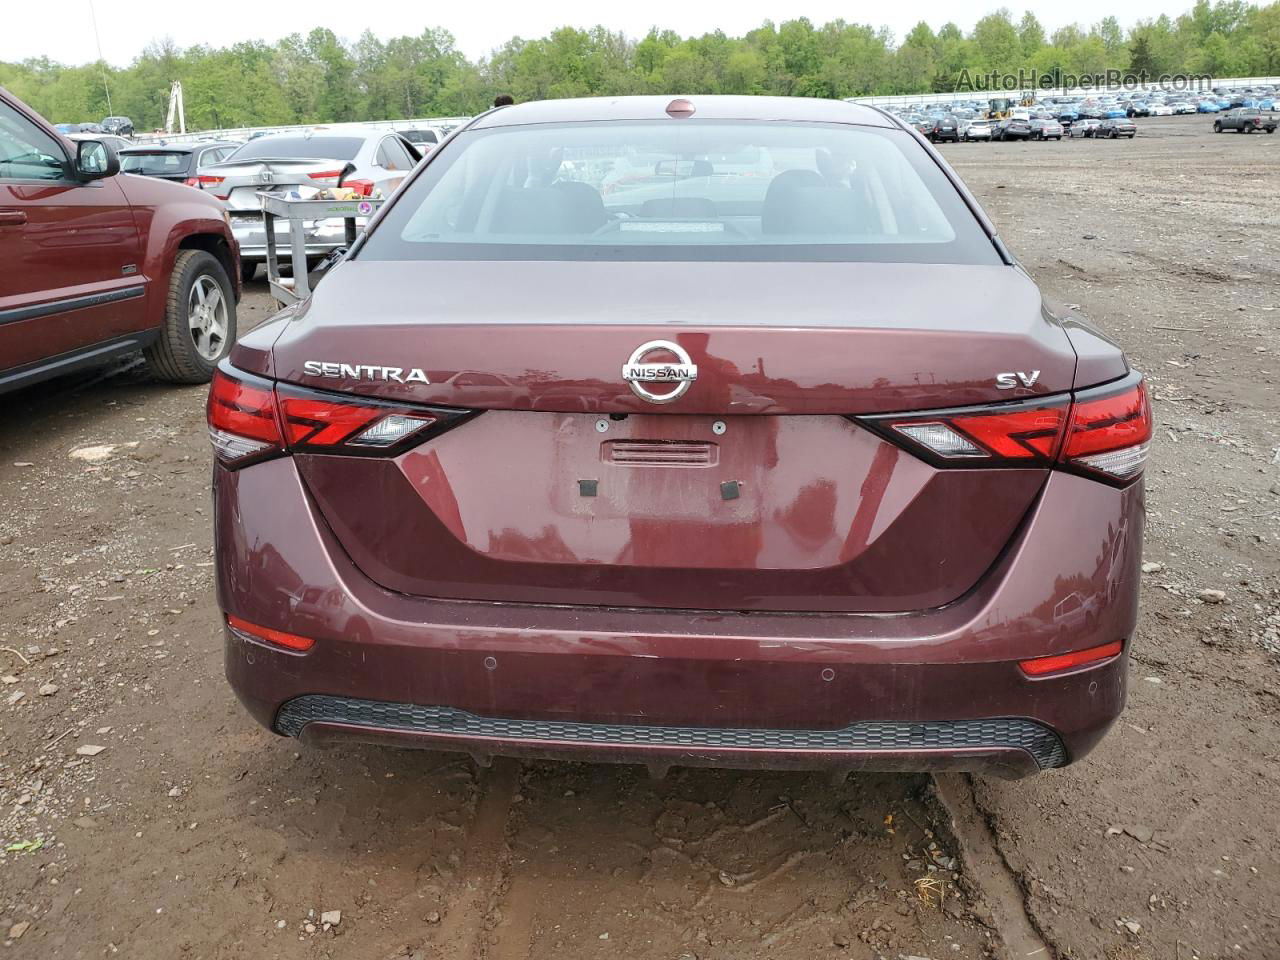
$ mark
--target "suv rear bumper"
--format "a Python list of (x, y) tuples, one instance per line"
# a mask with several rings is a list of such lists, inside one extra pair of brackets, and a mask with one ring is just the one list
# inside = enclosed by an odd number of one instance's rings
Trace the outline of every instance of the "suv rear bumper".
[(1083, 478), (1054, 473), (1015, 540), (975, 589), (942, 608), (903, 614), (772, 614), (511, 604), (414, 598), (384, 590), (356, 570), (316, 512), (290, 458), (230, 472), (214, 467), (219, 600), (223, 610), (252, 623), (316, 639), (306, 654), (283, 650), (227, 628), (226, 667), (231, 686), (252, 714), (270, 729), (313, 742), (350, 739), (492, 754), (718, 766), (855, 769), (966, 769), (1018, 777), (1080, 758), (1097, 743), (1124, 706), (1127, 656), (1066, 674), (1030, 679), (1017, 662), (1131, 638), (1136, 617), (1143, 507), (1141, 484), (1120, 491)]

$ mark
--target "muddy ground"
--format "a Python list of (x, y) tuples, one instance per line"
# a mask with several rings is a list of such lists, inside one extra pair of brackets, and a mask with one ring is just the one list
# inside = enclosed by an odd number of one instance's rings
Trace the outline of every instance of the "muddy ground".
[[(131, 373), (62, 381), (0, 399), (0, 845), (0, 941), (12, 957), (267, 958), (635, 958), (641, 960), (1021, 956), (1104, 958), (1280, 957), (1280, 312), (1275, 193), (1280, 137), (1212, 135), (1204, 117), (1146, 120), (1135, 141), (957, 145), (944, 148), (1042, 287), (1118, 336), (1151, 380), (1159, 424), (1149, 481), (1148, 562), (1129, 707), (1114, 731), (1085, 762), (1022, 782), (879, 775), (834, 785), (821, 776), (678, 770), (659, 783), (631, 767), (501, 762), (484, 771), (457, 757), (358, 746), (319, 753), (265, 733), (241, 711), (221, 677), (221, 636), (213, 601), (203, 390), (153, 386)], [(263, 282), (255, 282), (240, 312), (244, 327), (269, 312)]]

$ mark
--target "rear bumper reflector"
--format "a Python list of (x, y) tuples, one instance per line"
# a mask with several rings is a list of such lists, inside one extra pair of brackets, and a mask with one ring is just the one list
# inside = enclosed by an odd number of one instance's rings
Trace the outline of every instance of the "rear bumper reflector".
[(226, 619), (228, 627), (233, 631), (249, 639), (298, 652), (304, 652), (311, 649), (315, 643), (314, 639), (291, 634), (281, 631), (256, 625), (233, 615), (227, 614)]
[(1036, 677), (1063, 672), (1097, 664), (1117, 656), (1123, 652), (1123, 642), (1118, 640), (1109, 643), (1064, 654), (1044, 657), (1021, 661), (1020, 666), (1023, 672), (1029, 676)]
[(453, 708), (376, 701), (326, 695), (305, 695), (286, 702), (277, 715), (274, 728), (281, 734), (297, 737), (308, 723), (340, 724), (353, 727), (492, 741), (577, 745), (773, 751), (894, 752), (1020, 748), (1030, 754), (1042, 769), (1063, 766), (1067, 761), (1066, 751), (1056, 732), (1038, 722), (1023, 718), (997, 718), (915, 723), (899, 722), (862, 722), (831, 730), (684, 727), (484, 717)]

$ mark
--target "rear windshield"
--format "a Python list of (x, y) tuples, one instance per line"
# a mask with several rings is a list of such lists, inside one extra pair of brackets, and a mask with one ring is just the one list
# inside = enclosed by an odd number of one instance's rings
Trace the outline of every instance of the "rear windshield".
[(128, 152), (120, 154), (120, 164), (122, 172), (155, 176), (178, 175), (187, 173), (191, 162), (191, 153), (177, 151), (157, 152), (139, 153)]
[(438, 152), (367, 237), (359, 256), (369, 259), (754, 260), (884, 261), (1000, 264), (989, 238), (941, 169), (907, 131), (837, 124), (692, 120), (525, 125), (466, 131)]
[(273, 137), (261, 137), (250, 141), (242, 146), (228, 159), (237, 160), (268, 158), (278, 159), (282, 158), (333, 159), (346, 161), (353, 160), (364, 142), (362, 137), (328, 137), (324, 136), (302, 137), (277, 136)]

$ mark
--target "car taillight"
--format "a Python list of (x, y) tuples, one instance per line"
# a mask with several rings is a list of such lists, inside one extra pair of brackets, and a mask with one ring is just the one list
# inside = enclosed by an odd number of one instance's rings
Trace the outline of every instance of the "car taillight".
[(382, 455), (398, 452), (430, 436), (439, 434), (468, 415), (469, 411), (411, 406), (364, 399), (353, 399), (343, 395), (305, 389), (279, 384), (275, 390), (288, 448), (292, 451), (342, 453), (346, 455)]
[(342, 174), (342, 170), (327, 171), (315, 172), (307, 174), (309, 178), (315, 181), (332, 181), (335, 185)]
[(1040, 467), (1052, 465), (1124, 486), (1142, 474), (1152, 434), (1151, 410), (1144, 381), (1136, 372), (1116, 383), (1075, 393), (1007, 403), (915, 413), (861, 417), (857, 421), (887, 439), (905, 447), (937, 467)]
[(196, 182), (192, 185), (197, 186), (201, 189), (211, 190), (216, 198), (223, 200), (227, 200), (230, 194), (222, 194), (213, 189), (225, 181), (224, 177), (208, 175), (198, 175), (195, 179)]
[(937, 466), (1025, 467), (1051, 464), (1060, 443), (1068, 415), (1069, 397), (1063, 397), (908, 414), (859, 418), (859, 422), (885, 437), (906, 446)]
[(393, 456), (474, 416), (473, 411), (402, 404), (301, 388), (240, 373), (223, 364), (215, 371), (208, 402), (209, 431), (217, 457), (226, 466), (237, 467), (286, 452), (337, 453), (349, 456)]
[(200, 185), (199, 177), (189, 177), (183, 180), (183, 184), (190, 187), (199, 187)]
[(282, 452), (283, 442), (276, 415), (272, 381), (238, 372), (230, 373), (220, 365), (214, 372), (207, 404), (208, 428), (216, 457), (225, 464), (239, 466)]
[(1152, 413), (1144, 381), (1136, 374), (1117, 384), (1079, 392), (1075, 396), (1060, 460), (1065, 465), (1093, 475), (1098, 475), (1123, 483), (1136, 478), (1143, 470), (1153, 432)]

